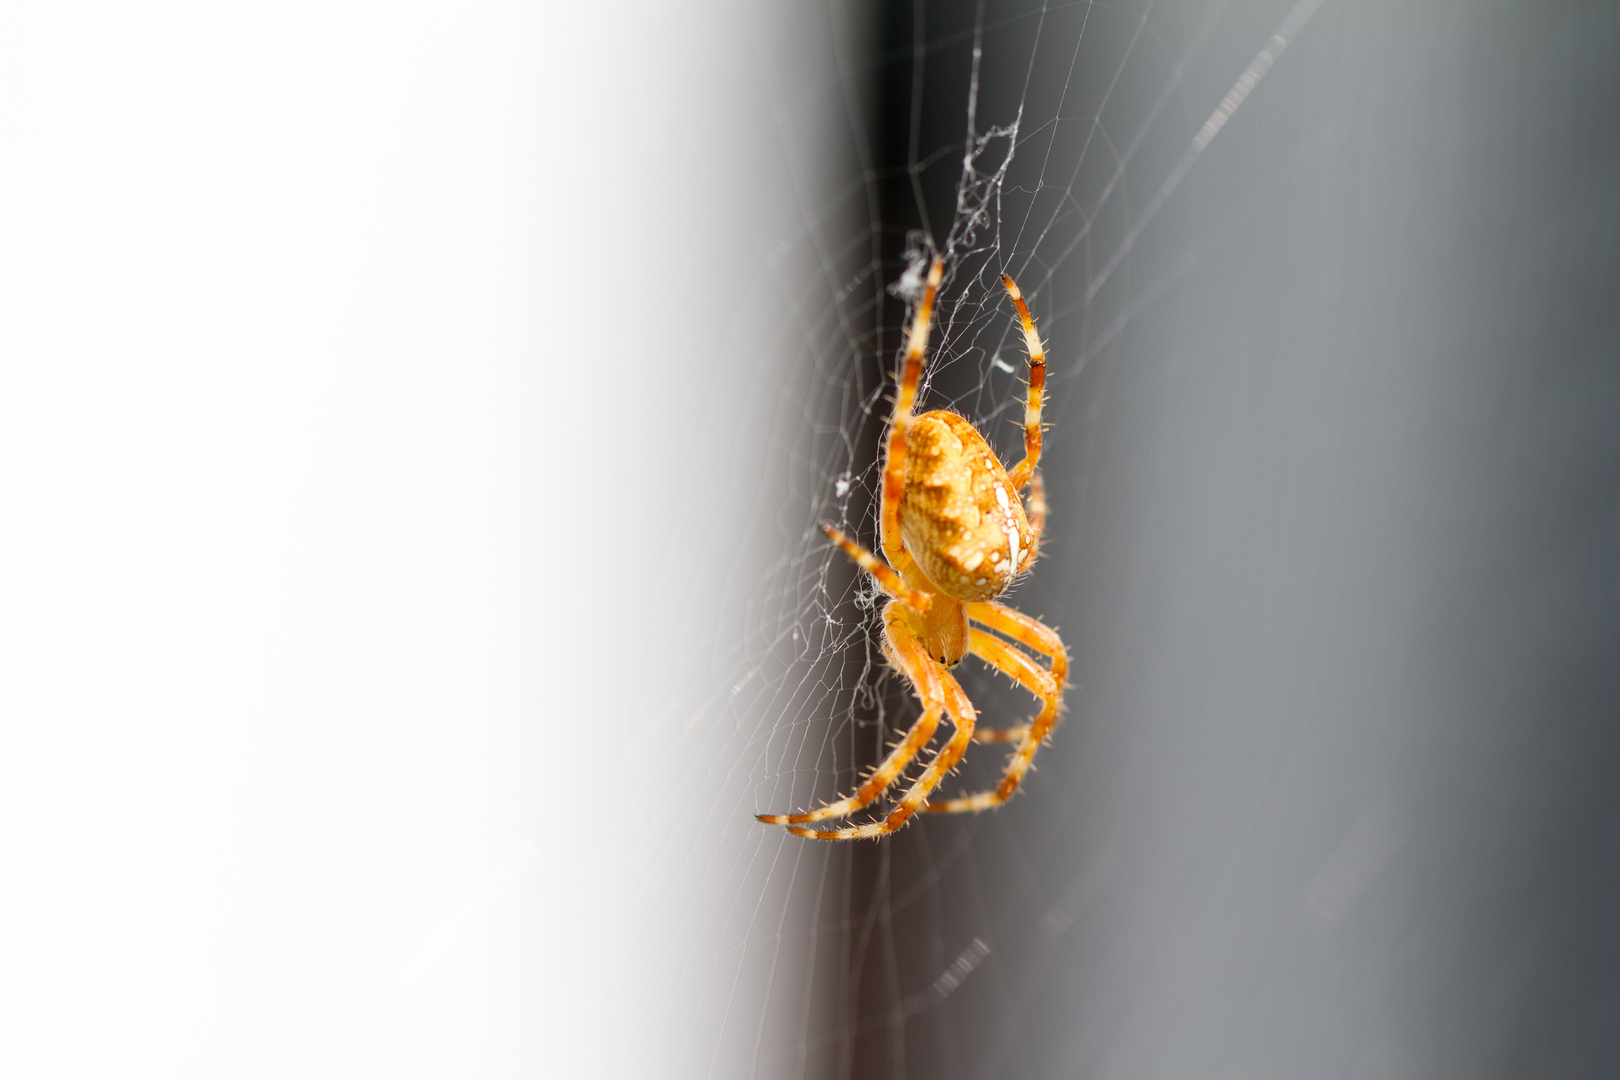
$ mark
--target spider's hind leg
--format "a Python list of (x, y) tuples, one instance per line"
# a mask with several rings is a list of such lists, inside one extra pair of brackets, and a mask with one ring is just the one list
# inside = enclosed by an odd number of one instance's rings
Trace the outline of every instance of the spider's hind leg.
[[(909, 634), (897, 609), (898, 602), (892, 602), (885, 611), (885, 654), (908, 679), (925, 710), (907, 733), (854, 794), (801, 814), (760, 814), (757, 819), (769, 824), (799, 824), (846, 816), (870, 804), (897, 779), (918, 752), (932, 737), (945, 704), (937, 669), (922, 652), (921, 646)], [(891, 628), (890, 623), (901, 624)]]
[(1068, 665), (1066, 650), (1056, 633), (1034, 619), (999, 604), (981, 603), (968, 606), (969, 618), (989, 626), (1051, 657), (1050, 673), (1025, 654), (980, 629), (972, 630), (972, 652), (992, 667), (1007, 674), (1042, 701), (1042, 710), (1030, 724), (1002, 733), (984, 736), (981, 741), (1018, 741), (1018, 745), (1006, 767), (1001, 782), (993, 789), (967, 796), (927, 804), (926, 811), (940, 813), (979, 811), (1002, 804), (1016, 791), (1035, 754), (1058, 720)]
[(1038, 468), (1031, 471), (1029, 493), (1025, 501), (1030, 529), (1030, 554), (1020, 571), (1027, 570), (1039, 555), (1041, 537), (1044, 531), (1048, 510), (1043, 478)]
[[(976, 717), (973, 707), (954, 677), (929, 656), (912, 633), (895, 603), (885, 611), (885, 650), (905, 674), (925, 706), (925, 714), (856, 794), (805, 815), (760, 815), (761, 821), (787, 823), (843, 816), (868, 804), (902, 775), (906, 767), (931, 736), (942, 708), (956, 726), (954, 734), (884, 819), (861, 825), (820, 831), (790, 824), (788, 831), (809, 838), (831, 840), (874, 838), (896, 831), (926, 802), (928, 796), (961, 758), (972, 738)], [(919, 733), (926, 723), (926, 734)]]

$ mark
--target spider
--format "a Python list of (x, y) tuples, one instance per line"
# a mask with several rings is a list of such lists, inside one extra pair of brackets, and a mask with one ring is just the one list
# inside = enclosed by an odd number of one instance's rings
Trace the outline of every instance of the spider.
[[(892, 598), (883, 610), (884, 655), (908, 680), (924, 709), (921, 716), (854, 794), (800, 814), (757, 814), (761, 822), (786, 825), (795, 835), (826, 840), (877, 838), (901, 828), (918, 809), (939, 813), (981, 811), (1004, 803), (1017, 789), (1033, 757), (1058, 720), (1069, 662), (1060, 636), (1040, 622), (994, 600), (1034, 563), (1047, 512), (1039, 464), (1045, 355), (1026, 304), (1010, 276), (1001, 280), (1017, 309), (1030, 359), (1023, 459), (1008, 473), (980, 433), (963, 417), (943, 409), (912, 416), (944, 261), (934, 260), (909, 331), (889, 435), (883, 478), (880, 531), (883, 561), (834, 526), (822, 525), (823, 532)], [(1043, 707), (1030, 723), (1009, 729), (976, 730), (976, 710), (950, 670), (970, 652), (1009, 676), (1039, 699)], [(970, 741), (1017, 743), (998, 785), (990, 790), (937, 802), (928, 797), (961, 759)], [(943, 711), (953, 721), (954, 733), (881, 821), (833, 829), (805, 828), (808, 823), (846, 817), (867, 806), (898, 781), (935, 732)], [(1050, 658), (1048, 669), (981, 626)], [(1027, 513), (1019, 492), (1030, 487)]]

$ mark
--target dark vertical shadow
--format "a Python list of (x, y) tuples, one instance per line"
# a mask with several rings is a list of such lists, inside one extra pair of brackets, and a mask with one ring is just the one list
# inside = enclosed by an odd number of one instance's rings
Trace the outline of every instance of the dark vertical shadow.
[[(908, 240), (941, 243), (951, 226), (966, 117), (975, 4), (958, 0), (884, 4), (872, 55), (876, 58), (872, 126), (880, 230), (883, 329), (875, 358), (891, 395), (907, 313), (904, 301), (886, 290), (904, 271)], [(850, 984), (847, 999), (848, 1077), (901, 1077), (915, 1068), (916, 1048), (908, 1045), (914, 996), (939, 969), (940, 929), (935, 919), (918, 917), (914, 899), (933, 862), (928, 834), (912, 828), (880, 842), (855, 844), (850, 867)], [(883, 711), (889, 719), (872, 744), (869, 764), (877, 761), (896, 732), (916, 718), (917, 706), (902, 678), (888, 679)], [(883, 423), (866, 426), (871, 439), (866, 463), (881, 460)], [(913, 163), (954, 146), (928, 168), (913, 168)], [(921, 405), (926, 408), (951, 392), (942, 385)], [(871, 503), (859, 521), (876, 521), (876, 505)]]

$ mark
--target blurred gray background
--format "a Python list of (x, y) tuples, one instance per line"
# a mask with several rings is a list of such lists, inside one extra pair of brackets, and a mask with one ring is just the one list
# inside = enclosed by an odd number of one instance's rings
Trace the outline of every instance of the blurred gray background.
[[(827, 1014), (788, 1033), (761, 1074), (812, 1076), (1210, 1078), (1588, 1077), (1620, 1074), (1620, 54), (1620, 13), (1609, 5), (1326, 2), (1138, 236), (1117, 274), (1103, 270), (1205, 119), (1291, 10), (1288, 3), (1055, 8), (936, 3), (889, 8), (873, 30), (869, 184), (880, 191), (886, 280), (895, 280), (905, 231), (951, 220), (973, 44), (983, 46), (978, 131), (1025, 113), (987, 265), (1019, 276), (1052, 357), (1045, 474), (1053, 508), (1042, 564), (1010, 601), (1062, 628), (1075, 663), (1066, 722), (1013, 805), (974, 819), (929, 819), (878, 845), (778, 857), (822, 874), (809, 976)], [(930, 403), (997, 415), (1004, 456), (1016, 456), (1016, 381), (971, 358), (937, 371)], [(1028, 702), (968, 672), (965, 684), (990, 717)], [(1047, 186), (1078, 212), (1042, 231), (1012, 224), (1047, 219)], [(897, 679), (887, 686), (890, 725), (910, 722)], [(1078, 151), (1099, 108), (1107, 129), (1082, 162)]]

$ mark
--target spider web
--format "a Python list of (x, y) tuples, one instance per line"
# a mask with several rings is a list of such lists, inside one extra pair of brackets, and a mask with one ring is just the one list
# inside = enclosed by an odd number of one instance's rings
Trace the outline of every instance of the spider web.
[[(880, 440), (890, 408), (896, 350), (929, 259), (938, 252), (947, 265), (919, 407), (955, 409), (972, 419), (1010, 463), (1020, 454), (1025, 355), (998, 275), (1011, 272), (1029, 298), (1049, 353), (1045, 471), (1055, 506), (1040, 566), (1005, 600), (1061, 626), (1078, 599), (1076, 523), (1088, 512), (1086, 458), (1122, 336), (1204, 253), (1175, 226), (1199, 215), (1193, 178), (1201, 157), (1311, 20), (1322, 0), (1250, 5), (932, 4), (876, 17), (842, 4), (784, 36), (820, 51), (821, 64), (782, 79), (767, 27), (756, 62), (770, 91), (771, 124), (801, 212), (772, 248), (770, 289), (746, 306), (779, 312), (762, 351), (789, 376), (753, 401), (768, 417), (752, 483), (779, 494), (739, 529), (740, 550), (775, 552), (734, 579), (717, 643), (719, 696), (690, 704), (684, 718), (694, 787), (716, 784), (715, 762), (740, 759), (725, 780), (749, 776), (745, 805), (721, 799), (688, 826), (717, 839), (703, 856), (686, 850), (669, 866), (670, 897), (703, 895), (717, 873), (726, 881), (708, 907), (685, 913), (685, 953), (671, 956), (641, 1007), (657, 1013), (683, 997), (680, 985), (706, 986), (714, 997), (684, 1001), (691, 1017), (723, 1015), (720, 1036), (688, 1042), (692, 1068), (721, 1075), (869, 1075), (880, 1061), (898, 1076), (907, 1058), (892, 1039), (914, 1015), (941, 1007), (1001, 943), (932, 927), (918, 948), (893, 939), (901, 908), (940, 905), (941, 874), (978, 838), (1001, 832), (988, 818), (909, 830), (923, 861), (897, 882), (887, 852), (807, 845), (752, 824), (751, 812), (809, 805), (842, 792), (915, 717), (915, 702), (882, 658), (873, 627), (883, 596), (828, 548), (815, 523), (834, 522), (874, 547)], [(983, 718), (1002, 721), (1029, 711), (1029, 700), (968, 664), (959, 671)], [(1048, 926), (1073, 920), (1110, 872), (1105, 856), (1040, 912)], [(974, 790), (994, 781), (1004, 755), (977, 747), (947, 787)], [(1255, 214), (1264, 195), (1217, 207), (1200, 242), (1212, 245)], [(876, 112), (869, 102), (886, 91), (909, 105), (900, 118)], [(889, 985), (872, 984), (872, 965), (895, 976)]]
[[(1341, 998), (1325, 992), (1312, 950), (1354, 949), (1341, 929), (1411, 842), (1423, 797), (1395, 761), (1425, 692), (1408, 671), (1349, 696), (1343, 688), (1422, 634), (1416, 586), (1439, 551), (1388, 529), (1363, 558), (1325, 541), (1302, 556), (1303, 535), (1363, 533), (1342, 493), (1362, 483), (1389, 490), (1374, 515), (1404, 522), (1432, 488), (1392, 481), (1400, 453), (1427, 453), (1420, 408), (1386, 408), (1389, 385), (1432, 403), (1433, 387), (1355, 321), (1340, 294), (1391, 302), (1378, 282), (1392, 266), (1420, 281), (1426, 271), (1360, 245), (1347, 176), (1365, 151), (1402, 161), (1379, 124), (1422, 146), (1434, 132), (1403, 127), (1413, 98), (1438, 93), (1446, 108), (1474, 110), (1476, 98), (1442, 92), (1467, 76), (1490, 88), (1468, 59), (1504, 27), (1306, 1), (1141, 3), (841, 5), (754, 29), (755, 64), (769, 139), (757, 176), (779, 168), (796, 209), (755, 242), (766, 270), (744, 291), (742, 340), (768, 371), (742, 395), (739, 445), (751, 447), (732, 488), (749, 512), (728, 524), (739, 562), (713, 588), (710, 692), (682, 703), (674, 784), (697, 793), (657, 879), (666, 883), (634, 1016), (681, 1033), (645, 1056), (643, 1070), (725, 1076), (1404, 1075), (1448, 1056), (1378, 1004), (1398, 962), (1351, 973)], [(923, 821), (876, 845), (815, 845), (753, 823), (752, 813), (805, 807), (845, 792), (915, 718), (918, 706), (878, 649), (879, 591), (826, 544), (816, 524), (831, 521), (875, 548), (880, 456), (901, 337), (930, 257), (947, 264), (918, 408), (951, 408), (970, 418), (1009, 463), (1020, 455), (1025, 356), (998, 275), (1011, 273), (1029, 300), (1049, 355), (1043, 470), (1052, 507), (1040, 563), (1004, 600), (1062, 630), (1075, 664), (1066, 719), (1013, 804), (989, 815)], [(1175, 439), (1157, 407), (1181, 418), (1193, 462), (1211, 454), (1263, 481), (1186, 480), (1181, 510), (1149, 511), (1137, 500), (1183, 469), (1153, 439)], [(984, 723), (1012, 723), (1033, 713), (1032, 700), (971, 661), (957, 670)], [(1005, 752), (977, 745), (943, 792), (981, 790), (998, 776)], [(1130, 790), (1120, 762), (1186, 758), (1209, 768), (1164, 766), (1151, 792)], [(1245, 445), (1210, 418), (1262, 410), (1278, 406)], [(1406, 205), (1397, 183), (1384, 221), (1421, 225), (1437, 205)], [(1347, 435), (1369, 416), (1400, 430), (1372, 450)], [(1239, 537), (1223, 498), (1254, 509), (1257, 530)], [(1322, 609), (1342, 612), (1341, 638), (1316, 629)], [(1384, 64), (1390, 84), (1370, 87), (1355, 65)], [(1362, 342), (1350, 356), (1330, 336)]]

